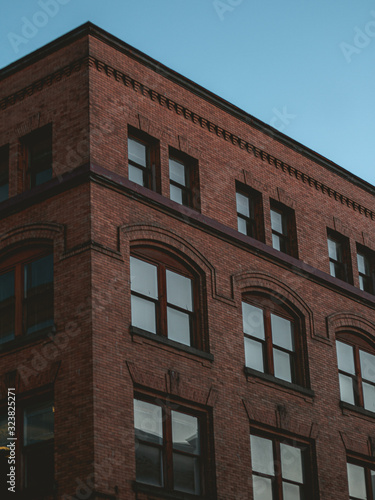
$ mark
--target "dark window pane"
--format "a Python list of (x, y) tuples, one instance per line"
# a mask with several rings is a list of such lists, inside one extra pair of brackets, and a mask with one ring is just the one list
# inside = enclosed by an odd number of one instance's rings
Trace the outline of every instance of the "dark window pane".
[(189, 315), (180, 311), (174, 309), (170, 307), (167, 307), (167, 318), (168, 338), (177, 342), (187, 345), (191, 345), (190, 338), (190, 319)]
[(193, 454), (199, 454), (200, 450), (200, 441), (198, 427), (198, 419), (193, 416), (174, 411), (171, 412), (172, 424), (172, 432), (173, 448), (176, 450), (182, 451)]
[(0, 343), (8, 342), (14, 338), (15, 318), (15, 301), (14, 276), (14, 271), (11, 271), (0, 276)]
[(54, 470), (54, 454), (53, 445), (46, 446), (39, 446), (29, 447), (25, 449), (25, 479), (26, 487), (34, 491), (49, 491), (53, 488)]
[(25, 410), (24, 421), (24, 444), (25, 446), (49, 440), (54, 437), (54, 416), (52, 404), (46, 404), (46, 405)]
[(168, 270), (166, 271), (167, 287), (167, 299), (168, 303), (189, 311), (193, 311), (192, 296), (192, 280), (188, 278)]
[(163, 440), (162, 415), (162, 411), (161, 407), (153, 404), (138, 400), (134, 400), (134, 421), (136, 437), (140, 439), (149, 441), (151, 443), (162, 444)]
[(9, 186), (7, 182), (6, 184), (4, 184), (0, 185), (0, 202), (4, 201), (4, 200), (8, 199), (9, 195)]
[(159, 448), (141, 443), (136, 443), (136, 480), (140, 482), (156, 486), (163, 486), (162, 471), (162, 453)]
[(26, 333), (29, 334), (41, 329), (49, 327), (53, 325), (53, 256), (51, 254), (28, 264), (24, 268), (25, 280), (24, 284), (25, 292)]
[(45, 132), (45, 136), (41, 138), (34, 138), (29, 146), (29, 163), (31, 187), (33, 187), (41, 184), (52, 178), (52, 143), (50, 133)]
[(174, 490), (194, 494), (200, 494), (199, 460), (197, 458), (175, 453), (173, 455)]

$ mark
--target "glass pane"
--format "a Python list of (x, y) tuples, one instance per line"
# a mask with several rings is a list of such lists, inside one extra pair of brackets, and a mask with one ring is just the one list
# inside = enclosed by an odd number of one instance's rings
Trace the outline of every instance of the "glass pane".
[(54, 438), (54, 416), (52, 404), (48, 404), (37, 408), (29, 409), (25, 409), (24, 420), (24, 444), (27, 445), (48, 440)]
[(8, 439), (8, 421), (6, 416), (0, 418), (0, 447), (2, 447), (7, 446), (8, 442), (7, 437)]
[(363, 383), (364, 408), (370, 411), (375, 412), (375, 386), (365, 383)]
[(259, 371), (264, 372), (263, 350), (263, 346), (261, 342), (255, 341), (245, 337), (244, 341), (245, 349), (245, 366)]
[(289, 354), (285, 352), (281, 351), (277, 349), (273, 349), (274, 371), (274, 377), (290, 382), (292, 382), (291, 363), (291, 359)]
[(172, 159), (170, 159), (169, 162), (169, 175), (171, 180), (181, 185), (186, 186), (185, 173), (185, 165), (182, 163)]
[(171, 412), (172, 422), (172, 432), (173, 448), (176, 450), (182, 451), (193, 454), (200, 454), (200, 447), (198, 427), (198, 419), (193, 416), (174, 411)]
[(300, 486), (284, 482), (283, 481), (282, 487), (283, 485), (283, 498), (287, 500), (299, 500), (301, 499)]
[(274, 344), (289, 350), (290, 351), (294, 350), (293, 342), (292, 327), (292, 322), (277, 315), (271, 314), (271, 323), (273, 344)]
[(4, 201), (4, 200), (8, 199), (9, 195), (9, 187), (8, 183), (0, 186), (0, 202)]
[(162, 407), (143, 401), (135, 399), (134, 402), (134, 419), (135, 433), (137, 438), (148, 441), (153, 443), (162, 444), (163, 440), (162, 415)]
[(191, 345), (190, 338), (190, 319), (188, 314), (178, 311), (167, 306), (167, 318), (168, 338), (177, 342), (187, 345)]
[(128, 138), (128, 158), (133, 161), (144, 167), (146, 167), (146, 146), (143, 144), (133, 139)]
[(237, 212), (247, 217), (250, 217), (250, 214), (249, 201), (248, 197), (242, 194), (238, 193), (236, 193), (236, 202)]
[(363, 277), (364, 276), (359, 276), (359, 288), (364, 291), (365, 289), (365, 281)]
[(363, 500), (367, 499), (366, 493), (365, 474), (364, 468), (353, 464), (348, 463), (347, 466), (348, 481), (349, 491), (349, 495), (357, 499)]
[(131, 298), (131, 304), (132, 326), (145, 330), (152, 333), (156, 333), (156, 311), (155, 304), (149, 300), (145, 299), (132, 295)]
[(280, 443), (281, 465), (282, 474), (282, 478), (284, 479), (303, 484), (303, 477), (302, 454), (301, 449), (286, 444)]
[(130, 257), (131, 289), (131, 290), (153, 298), (158, 300), (157, 272), (157, 266), (143, 261), (133, 257)]
[(277, 232), (281, 234), (284, 234), (283, 227), (283, 219), (282, 214), (273, 210), (271, 210), (271, 226), (272, 230)]
[(177, 453), (173, 453), (173, 467), (174, 489), (178, 491), (194, 494), (199, 494), (200, 492), (199, 461), (197, 458), (183, 455)]
[(192, 298), (192, 280), (188, 278), (168, 270), (166, 271), (167, 287), (167, 300), (169, 304), (172, 304), (189, 311), (193, 311)]
[(170, 186), (170, 198), (171, 200), (177, 202), (175, 203), (183, 204), (183, 194), (182, 189), (172, 184)]
[(251, 455), (252, 471), (259, 472), (265, 474), (274, 476), (274, 467), (273, 450), (272, 441), (268, 439), (255, 436), (251, 435)]
[(129, 180), (142, 186), (144, 186), (144, 174), (143, 170), (139, 168), (129, 164), (128, 174)]
[(35, 261), (29, 264), (25, 265), (25, 296), (27, 296), (26, 292), (34, 288), (44, 285), (53, 281), (53, 258), (52, 253)]
[(339, 341), (336, 341), (336, 345), (338, 362), (338, 366), (339, 370), (355, 375), (354, 354), (352, 346), (343, 343)]
[(375, 384), (375, 355), (359, 350), (362, 378), (368, 381), (374, 382)]
[(53, 325), (53, 256), (50, 254), (24, 266), (24, 285), (26, 304), (25, 302), (26, 325), (26, 333), (30, 334), (34, 332)]
[(368, 275), (370, 275), (368, 262), (365, 256), (360, 254), (357, 254), (358, 271), (363, 274)]
[(238, 231), (243, 234), (247, 235), (247, 221), (239, 217), (237, 218), (238, 226)]
[(163, 486), (162, 471), (162, 453), (159, 448), (140, 443), (136, 443), (136, 481), (156, 486)]
[(263, 314), (263, 310), (259, 308), (244, 302), (242, 302), (243, 328), (244, 332), (254, 337), (261, 339), (265, 339), (264, 326)]
[(272, 483), (271, 479), (260, 477), (253, 475), (253, 496), (254, 500), (273, 500)]
[(338, 243), (335, 241), (329, 238), (328, 239), (327, 241), (328, 245), (328, 250), (329, 258), (334, 259), (332, 260), (339, 261), (339, 256)]
[(14, 338), (15, 320), (15, 308), (14, 271), (11, 271), (0, 276), (0, 343), (8, 342)]
[(354, 393), (353, 380), (351, 377), (341, 374), (339, 374), (340, 396), (341, 401), (343, 401), (354, 405), (355, 403)]
[(52, 168), (47, 168), (49, 169), (42, 170), (38, 172), (35, 173), (35, 181), (33, 185), (37, 186), (43, 184), (43, 183), (48, 181), (48, 180), (52, 179)]
[(277, 250), (281, 251), (281, 241), (280, 237), (274, 234), (272, 234), (272, 247)]
[(375, 471), (371, 471), (371, 482), (373, 493), (373, 500), (375, 500)]
[(337, 275), (338, 273), (336, 271), (336, 264), (334, 262), (330, 262), (330, 275), (334, 277), (338, 277)]

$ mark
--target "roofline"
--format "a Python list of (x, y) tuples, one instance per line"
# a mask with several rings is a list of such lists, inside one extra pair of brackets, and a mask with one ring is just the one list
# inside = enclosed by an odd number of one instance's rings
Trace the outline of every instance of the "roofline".
[(90, 35), (139, 62), (150, 69), (182, 87), (194, 94), (253, 127), (291, 149), (373, 195), (375, 195), (375, 186), (304, 145), (295, 140), (269, 125), (244, 111), (238, 107), (180, 74), (101, 28), (90, 22), (87, 22), (0, 70), (0, 82), (6, 78), (39, 61), (54, 52), (86, 36)]

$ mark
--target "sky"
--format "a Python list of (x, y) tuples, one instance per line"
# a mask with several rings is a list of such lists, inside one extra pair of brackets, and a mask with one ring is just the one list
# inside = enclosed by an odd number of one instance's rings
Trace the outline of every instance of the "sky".
[(0, 21), (0, 69), (6, 66), (82, 24), (90, 21), (174, 70), (348, 170), (375, 186), (375, 0), (184, 0), (19, 0), (7, 2), (3, 0)]

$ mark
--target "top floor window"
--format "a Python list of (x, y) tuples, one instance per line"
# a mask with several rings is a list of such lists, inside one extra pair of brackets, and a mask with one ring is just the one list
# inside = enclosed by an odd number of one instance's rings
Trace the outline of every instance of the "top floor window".
[(129, 180), (154, 191), (159, 191), (159, 167), (160, 161), (159, 146), (159, 142), (147, 134), (129, 127), (128, 144), (128, 174)]
[(191, 207), (199, 211), (200, 207), (199, 185), (198, 166), (197, 161), (185, 154), (171, 148), (170, 147), (169, 167), (170, 189), (170, 199), (182, 205)]
[(9, 196), (9, 146), (7, 145), (0, 148), (0, 202), (6, 200)]
[(273, 248), (294, 257), (298, 257), (295, 217), (294, 210), (279, 203), (271, 200), (271, 210), (270, 214), (271, 218), (272, 242)]
[(349, 242), (347, 238), (332, 231), (328, 231), (328, 239), (327, 237), (330, 272), (331, 276), (335, 277), (344, 281), (351, 282), (351, 270), (350, 257)]
[(24, 252), (6, 260), (0, 267), (0, 344), (13, 340), (16, 336), (24, 334), (28, 335), (49, 328), (53, 327), (53, 255), (47, 251), (35, 250)]
[(198, 303), (198, 280), (196, 276), (177, 260), (162, 252), (149, 249), (138, 249), (131, 257), (130, 263), (131, 281), (131, 302), (132, 326), (139, 329), (168, 339), (178, 343), (202, 349), (202, 339), (199, 330), (200, 319), (197, 313), (199, 308)]
[(357, 257), (358, 273), (359, 283), (360, 289), (369, 293), (374, 293), (374, 263), (375, 261), (373, 253), (371, 250), (364, 248), (366, 247), (357, 246)]
[(236, 189), (237, 224), (238, 230), (241, 233), (264, 242), (263, 219), (262, 198), (260, 193), (245, 186), (237, 184)]
[(375, 351), (362, 341), (360, 346), (354, 336), (349, 334), (343, 334), (343, 337), (336, 341), (337, 356), (339, 373), (340, 395), (341, 401), (375, 412)]
[(29, 134), (22, 139), (23, 149), (23, 154), (26, 164), (28, 184), (31, 188), (42, 184), (52, 178), (52, 128), (50, 124)]

